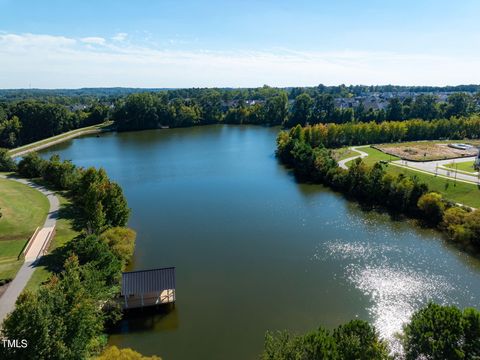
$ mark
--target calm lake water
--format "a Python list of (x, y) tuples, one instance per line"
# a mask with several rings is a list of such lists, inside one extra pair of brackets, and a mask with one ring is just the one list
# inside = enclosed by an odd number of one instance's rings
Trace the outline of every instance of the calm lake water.
[(125, 321), (110, 338), (110, 344), (133, 348), (147, 355), (158, 354), (165, 360), (202, 359), (255, 359), (262, 350), (266, 330), (285, 329), (303, 333), (321, 325), (331, 328), (356, 317), (374, 322), (382, 335), (395, 346), (394, 335), (414, 310), (430, 301), (480, 308), (480, 262), (446, 244), (437, 232), (418, 228), (408, 221), (394, 221), (388, 215), (364, 211), (340, 195), (321, 186), (297, 184), (290, 173), (276, 161), (274, 154), (277, 129), (245, 126), (209, 126), (193, 128), (105, 134), (100, 137), (85, 137), (61, 144), (44, 152), (45, 157), (55, 152), (81, 166), (102, 166), (123, 188), (133, 211), (129, 225), (139, 233), (132, 269), (177, 266), (177, 302), (174, 310), (156, 315), (145, 314)]

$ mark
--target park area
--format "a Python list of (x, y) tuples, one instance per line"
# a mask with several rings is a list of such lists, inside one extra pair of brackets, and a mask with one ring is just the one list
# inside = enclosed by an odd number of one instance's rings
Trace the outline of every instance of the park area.
[[(373, 147), (358, 147), (359, 150), (369, 155), (361, 160), (366, 164), (372, 166), (378, 162), (383, 162), (387, 173), (394, 175), (402, 174), (406, 176), (415, 176), (422, 182), (426, 183), (431, 191), (435, 191), (441, 193), (445, 199), (472, 207), (476, 208), (480, 208), (480, 191), (478, 186), (455, 180), (437, 176), (413, 169), (400, 166), (396, 163), (392, 163), (400, 158), (389, 155)], [(355, 151), (344, 148), (335, 150), (333, 155), (339, 158), (348, 158), (359, 154)], [(458, 165), (462, 164), (462, 168), (467, 167), (469, 163), (473, 164), (473, 162), (463, 162), (465, 163), (458, 163)], [(346, 166), (350, 166), (354, 160), (347, 162)]]
[(0, 178), (0, 211), (1, 215), (0, 220), (0, 281), (13, 278), (21, 265), (22, 260), (16, 260), (28, 240), (32, 235), (36, 228), (43, 225), (49, 209), (49, 203), (47, 198), (40, 192), (16, 181)]
[[(466, 141), (462, 140), (455, 141), (449, 140), (451, 141), (422, 141), (398, 143), (384, 144), (374, 145), (373, 147), (387, 154), (390, 154), (406, 160), (417, 161), (426, 161), (441, 160), (475, 156), (478, 154), (478, 146), (480, 146), (480, 140), (470, 140)], [(448, 146), (454, 143), (461, 143), (473, 146), (469, 149), (459, 149)]]

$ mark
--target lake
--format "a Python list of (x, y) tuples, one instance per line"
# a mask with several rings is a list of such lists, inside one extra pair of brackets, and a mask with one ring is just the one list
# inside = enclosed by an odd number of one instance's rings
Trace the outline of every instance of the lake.
[(356, 204), (322, 186), (298, 184), (288, 169), (279, 164), (274, 155), (278, 128), (216, 125), (204, 127), (102, 134), (100, 138), (89, 136), (63, 143), (42, 152), (42, 157), (57, 153), (64, 159), (71, 159), (76, 165), (103, 167), (123, 188), (132, 211), (129, 225), (139, 233), (131, 270), (175, 266), (177, 279), (177, 301), (174, 309), (151, 315), (147, 312), (125, 319), (110, 337), (110, 344), (132, 348), (146, 355), (157, 354), (165, 360), (200, 359), (255, 359), (262, 352), (265, 331), (286, 329), (299, 333), (314, 329), (321, 325), (331, 328), (355, 318), (365, 319), (374, 323), (381, 335), (397, 348), (394, 336), (414, 310), (430, 301), (480, 308), (480, 265), (477, 260), (447, 244), (438, 232), (417, 227), (412, 221), (394, 220), (387, 214), (363, 210)]

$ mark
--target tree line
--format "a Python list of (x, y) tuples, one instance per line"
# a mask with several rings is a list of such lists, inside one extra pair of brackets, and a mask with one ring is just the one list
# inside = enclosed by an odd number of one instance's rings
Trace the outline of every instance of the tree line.
[[(169, 92), (173, 98), (178, 97), (195, 97), (206, 88), (188, 88), (180, 89), (158, 88), (91, 88), (69, 89), (0, 89), (0, 101), (16, 101), (30, 99), (35, 99), (43, 101), (51, 101), (61, 103), (88, 103), (93, 100), (100, 101), (105, 101), (136, 93), (147, 92)], [(388, 85), (339, 85), (327, 86), (320, 83), (318, 86), (308, 87), (289, 87), (283, 88), (288, 94), (289, 99), (293, 99), (300, 94), (306, 92), (311, 95), (315, 93), (331, 94), (337, 97), (347, 97), (383, 93), (398, 93), (421, 94), (465, 92), (472, 93), (480, 93), (480, 85), (476, 85), (438, 86), (410, 86)], [(271, 88), (266, 85), (262, 87), (254, 88), (212, 88), (221, 93), (227, 98), (259, 99), (267, 95)]]
[(109, 108), (105, 105), (95, 103), (85, 108), (73, 110), (66, 106), (52, 102), (45, 102), (39, 101), (28, 100), (12, 103), (0, 103), (0, 147), (7, 148), (13, 148), (66, 132), (78, 128), (101, 123), (107, 118)]
[(104, 230), (112, 227), (125, 226), (128, 220), (130, 212), (121, 187), (116, 183), (111, 181), (104, 170), (91, 167), (87, 169), (77, 167), (69, 160), (60, 161), (59, 155), (54, 155), (48, 160), (42, 159), (36, 152), (27, 154), (19, 163), (17, 170), (22, 177), (29, 178), (36, 178), (40, 177), (56, 189), (68, 191), (77, 206), (81, 211), (82, 226), (90, 233), (100, 234)]
[(310, 124), (354, 124), (360, 122), (371, 122), (380, 123), (386, 120), (401, 121), (409, 119), (432, 120), (465, 117), (478, 113), (478, 99), (467, 93), (455, 93), (449, 96), (446, 102), (439, 102), (434, 95), (420, 95), (415, 98), (408, 97), (402, 100), (397, 97), (391, 98), (386, 109), (367, 108), (361, 101), (357, 106), (341, 107), (336, 105), (334, 95), (315, 91), (311, 96), (307, 91), (289, 100), (288, 92), (281, 89), (268, 88), (259, 100), (248, 100), (241, 97), (231, 99), (223, 93), (216, 90), (203, 90), (194, 97), (172, 97), (172, 92), (133, 94), (119, 100), (111, 114), (120, 131), (129, 130), (158, 128), (163, 126), (176, 127), (221, 123), (232, 124), (280, 125), (287, 127)]
[[(0, 147), (10, 148), (26, 144), (81, 127), (100, 123), (108, 119), (113, 119), (119, 131), (191, 126), (222, 123), (230, 124), (280, 125), (286, 127), (310, 124), (352, 124), (363, 122), (403, 121), (410, 119), (433, 120), (466, 117), (479, 112), (480, 96), (465, 92), (450, 93), (446, 101), (439, 101), (436, 95), (425, 93), (413, 96), (401, 96), (392, 94), (385, 108), (367, 104), (369, 92), (375, 90), (383, 91), (389, 88), (349, 87), (326, 87), (321, 85), (313, 88), (275, 88), (266, 86), (249, 89), (162, 89), (147, 91), (136, 89), (112, 91), (109, 97), (109, 89), (99, 89), (99, 98), (83, 97), (84, 92), (73, 92), (71, 99), (62, 94), (56, 97), (52, 95), (39, 96), (45, 92), (35, 90), (32, 95), (39, 95), (33, 99), (0, 102)], [(362, 97), (346, 105), (340, 105), (336, 103), (337, 98), (352, 99), (361, 90)], [(375, 97), (374, 102), (385, 101)], [(85, 93), (90, 94), (89, 89), (84, 89)], [(52, 94), (48, 91), (44, 94)]]
[[(2, 337), (13, 339), (24, 339), (28, 341), (28, 348), (0, 348), (0, 358), (5, 359), (84, 359), (100, 353), (106, 346), (107, 337), (104, 333), (105, 327), (119, 319), (122, 314), (116, 298), (120, 288), (121, 273), (130, 260), (133, 254), (136, 235), (134, 231), (125, 227), (130, 213), (122, 190), (119, 185), (110, 180), (103, 169), (90, 168), (86, 169), (77, 167), (69, 161), (61, 161), (57, 155), (48, 160), (41, 159), (36, 153), (31, 153), (20, 161), (16, 170), (21, 177), (40, 179), (50, 187), (61, 192), (71, 200), (73, 208), (69, 210), (73, 215), (75, 226), (82, 230), (80, 235), (53, 251), (50, 262), (45, 264), (54, 275), (35, 292), (25, 291), (17, 301), (15, 310), (5, 319), (1, 332)], [(105, 355), (117, 352), (126, 356), (131, 352), (115, 349), (111, 349)]]
[(440, 194), (429, 192), (427, 184), (420, 182), (417, 177), (400, 174), (395, 176), (386, 172), (384, 165), (377, 163), (372, 166), (368, 166), (357, 158), (347, 170), (340, 168), (334, 159), (330, 150), (326, 149), (321, 142), (313, 143), (309, 127), (303, 128), (298, 125), (290, 130), (281, 132), (277, 139), (277, 155), (282, 162), (293, 169), (296, 176), (301, 180), (310, 181), (324, 184), (344, 193), (363, 202), (388, 208), (392, 210), (425, 220), (425, 222), (442, 230), (454, 240), (462, 244), (480, 249), (480, 212), (457, 206), (442, 199)]
[(311, 95), (305, 92), (297, 96), (293, 102), (289, 118), (283, 124), (289, 126), (323, 123), (346, 123), (351, 121), (362, 122), (381, 122), (387, 120), (398, 121), (412, 119), (432, 120), (437, 119), (448, 119), (455, 117), (468, 116), (479, 112), (479, 105), (480, 95), (476, 95), (460, 92), (449, 95), (446, 101), (439, 101), (436, 95), (428, 94), (421, 94), (415, 97), (409, 96), (403, 98), (396, 96), (390, 98), (385, 109), (368, 106), (362, 100), (352, 103), (344, 108), (335, 107), (335, 97), (331, 94), (315, 93)]
[[(414, 313), (411, 319), (405, 326), (401, 339), (404, 349), (404, 359), (409, 360), (427, 359), (472, 360), (480, 358), (480, 312), (472, 308), (468, 308), (462, 311), (454, 306), (444, 306), (431, 303)], [(396, 354), (391, 355), (387, 343), (381, 339), (373, 326), (363, 320), (353, 320), (330, 331), (322, 327), (303, 335), (293, 335), (287, 332), (266, 333), (262, 360), (285, 360), (308, 359), (343, 360), (385, 360), (394, 359)]]
[(307, 143), (313, 147), (322, 145), (328, 148), (335, 148), (344, 146), (369, 144), (425, 140), (450, 139), (461, 139), (466, 138), (475, 139), (480, 137), (480, 115), (473, 115), (469, 117), (433, 120), (431, 121), (417, 119), (401, 121), (385, 121), (380, 123), (372, 122), (353, 122), (342, 124), (322, 124), (308, 125), (298, 129), (302, 137)]

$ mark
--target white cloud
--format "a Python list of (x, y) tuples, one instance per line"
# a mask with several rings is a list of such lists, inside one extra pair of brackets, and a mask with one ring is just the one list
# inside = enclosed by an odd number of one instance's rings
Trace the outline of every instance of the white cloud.
[(40, 47), (45, 48), (58, 48), (75, 45), (76, 40), (62, 36), (42, 35), (33, 34), (29, 33), (18, 35), (20, 34), (16, 34), (0, 33), (0, 43), (4, 48), (0, 49), (4, 51), (9, 51), (22, 50), (28, 48), (36, 48)]
[(106, 41), (104, 38), (100, 37), (83, 37), (85, 38), (81, 38), (81, 40), (83, 43), (95, 45), (103, 45), (107, 42)]
[(128, 35), (129, 34), (122, 32), (117, 33), (114, 37), (113, 35), (112, 40), (117, 41), (122, 41), (126, 40), (126, 39)]
[(377, 52), (339, 51), (335, 52), (295, 51), (280, 49), (269, 51), (228, 51), (176, 50), (160, 49), (152, 45), (146, 46), (133, 45), (129, 42), (116, 41), (98, 37), (76, 39), (59, 36), (28, 34), (0, 34), (0, 88), (15, 88), (29, 86), (45, 88), (110, 86), (155, 87), (167, 87), (260, 86), (264, 84), (275, 86), (295, 86), (325, 84), (388, 84), (413, 85), (440, 85), (466, 83), (480, 83), (480, 74), (477, 70), (480, 61), (479, 57), (447, 56)]

